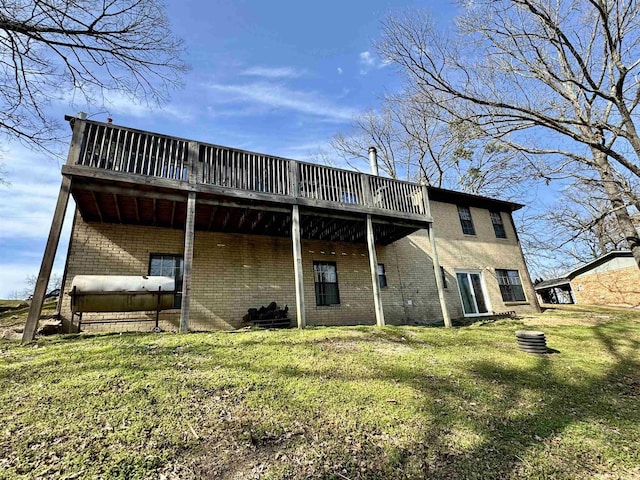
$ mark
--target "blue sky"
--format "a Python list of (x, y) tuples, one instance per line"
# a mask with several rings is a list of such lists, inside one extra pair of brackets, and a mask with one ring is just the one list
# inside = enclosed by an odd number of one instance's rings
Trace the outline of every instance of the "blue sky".
[[(401, 82), (391, 66), (382, 63), (372, 44), (379, 36), (380, 22), (387, 14), (409, 8), (429, 7), (438, 22), (449, 22), (456, 12), (452, 2), (432, 2), (373, 0), (368, 2), (328, 1), (318, 2), (246, 0), (172, 1), (167, 9), (175, 33), (184, 39), (187, 57), (192, 69), (186, 76), (184, 89), (173, 93), (170, 102), (161, 109), (154, 110), (130, 102), (117, 94), (110, 95), (109, 111), (68, 101), (53, 103), (48, 111), (57, 118), (83, 110), (102, 122), (110, 115), (117, 124), (302, 160), (312, 160), (321, 151), (330, 151), (328, 144), (335, 133), (348, 130), (352, 116), (378, 106), (380, 97), (399, 88)], [(44, 249), (60, 183), (60, 167), (64, 159), (33, 152), (16, 143), (0, 145), (0, 152), (9, 186), (0, 186), (0, 297), (6, 298), (12, 291), (25, 289), (24, 278), (29, 274), (37, 274)], [(53, 272), (63, 271), (74, 206), (71, 202)]]

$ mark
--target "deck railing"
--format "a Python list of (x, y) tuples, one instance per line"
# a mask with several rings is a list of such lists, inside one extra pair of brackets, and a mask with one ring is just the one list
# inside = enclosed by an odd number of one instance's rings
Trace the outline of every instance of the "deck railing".
[[(374, 208), (407, 214), (428, 215), (428, 203), (424, 198), (426, 189), (419, 184), (370, 175), (357, 172), (302, 162), (214, 145), (202, 143), (100, 123), (87, 121), (83, 143), (77, 163), (84, 166), (125, 173), (182, 181), (189, 181), (189, 169), (196, 172), (197, 183), (244, 191), (303, 198), (319, 204), (336, 204)], [(197, 158), (189, 157), (189, 143), (196, 144)]]

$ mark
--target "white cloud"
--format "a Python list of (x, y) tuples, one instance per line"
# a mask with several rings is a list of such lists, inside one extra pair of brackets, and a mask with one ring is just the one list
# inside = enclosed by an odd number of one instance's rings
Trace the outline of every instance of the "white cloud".
[(255, 76), (270, 79), (297, 78), (304, 75), (306, 71), (290, 67), (275, 67), (253, 66), (240, 73), (246, 76)]
[(381, 60), (373, 55), (368, 51), (364, 51), (359, 54), (360, 74), (365, 75), (371, 70), (375, 68), (380, 69), (385, 67), (389, 65), (390, 61), (386, 59)]
[(241, 110), (252, 104), (293, 111), (318, 117), (326, 121), (341, 123), (349, 122), (358, 112), (354, 109), (335, 104), (316, 93), (290, 89), (282, 85), (260, 82), (241, 85), (217, 84), (210, 84), (209, 89), (225, 94), (225, 99), (220, 102), (227, 103), (236, 103), (241, 105)]
[(342, 75), (343, 71), (344, 70), (340, 67), (337, 68), (337, 73), (340, 75)]
[(359, 54), (360, 62), (360, 64), (365, 66), (368, 67), (372, 67), (375, 65), (376, 61), (372, 54), (368, 51), (364, 51)]

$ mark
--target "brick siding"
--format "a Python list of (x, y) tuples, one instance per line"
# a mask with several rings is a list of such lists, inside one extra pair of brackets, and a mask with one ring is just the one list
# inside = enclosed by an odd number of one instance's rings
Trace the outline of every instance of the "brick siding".
[[(242, 326), (242, 318), (248, 308), (266, 305), (273, 301), (290, 307), (290, 316), (295, 323), (295, 295), (291, 239), (285, 238), (196, 231), (195, 235), (190, 326), (191, 330), (232, 329)], [(482, 272), (492, 310), (496, 312), (511, 310), (522, 312), (536, 310), (535, 294), (526, 274), (526, 268), (507, 213), (502, 213), (508, 239), (496, 239), (487, 210), (471, 208), (477, 236), (463, 236), (455, 205), (431, 201), (440, 261), (446, 272), (448, 286), (445, 295), (451, 317), (463, 316), (455, 274), (456, 269), (474, 269)], [(308, 325), (375, 324), (371, 279), (366, 244), (318, 242), (302, 240), (304, 288)], [(183, 231), (163, 228), (85, 222), (77, 216), (70, 245), (65, 292), (69, 292), (74, 275), (147, 275), (151, 253), (182, 254), (184, 246)], [(386, 319), (388, 325), (442, 319), (428, 237), (425, 231), (419, 231), (388, 246), (377, 246), (378, 262), (385, 265), (388, 286), (380, 290)], [(316, 306), (313, 276), (313, 261), (336, 261), (340, 298), (340, 306)], [(88, 313), (83, 316), (83, 331), (135, 330), (150, 331), (154, 322), (90, 324), (91, 320), (155, 318), (155, 312), (129, 313)], [(528, 303), (515, 305), (503, 304), (495, 275), (495, 268), (519, 270)], [(161, 328), (172, 331), (178, 329), (180, 310), (161, 311)], [(65, 293), (61, 311), (65, 325), (70, 322), (70, 298)]]
[(571, 285), (577, 304), (583, 304), (631, 306), (640, 306), (640, 271), (636, 266), (605, 272), (594, 273), (579, 275), (571, 281)]

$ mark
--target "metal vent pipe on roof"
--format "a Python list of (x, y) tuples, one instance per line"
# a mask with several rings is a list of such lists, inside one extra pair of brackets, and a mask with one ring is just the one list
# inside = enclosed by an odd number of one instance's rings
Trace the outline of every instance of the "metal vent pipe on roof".
[(371, 174), (375, 176), (379, 176), (378, 168), (377, 155), (377, 151), (375, 147), (371, 146), (368, 151), (369, 155), (370, 166)]

